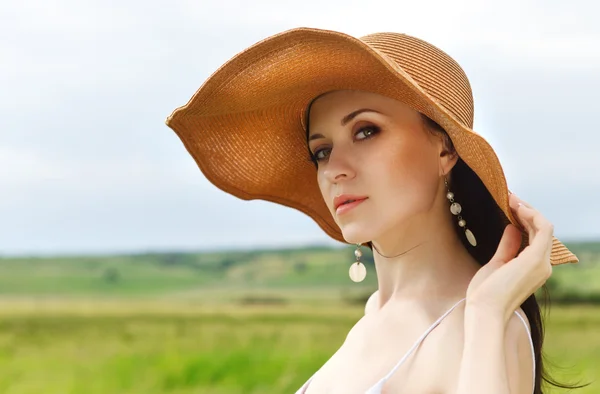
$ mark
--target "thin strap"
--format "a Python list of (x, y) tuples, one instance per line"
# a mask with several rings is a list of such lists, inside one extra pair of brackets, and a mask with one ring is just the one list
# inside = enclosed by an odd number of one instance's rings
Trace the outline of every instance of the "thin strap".
[(295, 394), (304, 394), (308, 388), (309, 385), (318, 371), (317, 369), (317, 371), (313, 373), (313, 374), (305, 383), (300, 389), (299, 388)]
[[(380, 393), (383, 385), (393, 374), (419, 345), (432, 330), (440, 324), (442, 320), (454, 310), (460, 303), (467, 298), (463, 298), (453, 306), (435, 322), (430, 327), (415, 343), (412, 347), (387, 375), (381, 379), (372, 387), (367, 392), (367, 394), (372, 393)], [(532, 393), (535, 393), (535, 375), (536, 367), (534, 346), (529, 329), (526, 322), (520, 314), (517, 311), (513, 312), (517, 315), (524, 325), (528, 334), (533, 362), (533, 386)], [(316, 374), (315, 372), (295, 394), (303, 394)]]
[[(432, 330), (440, 324), (442, 320), (456, 308), (460, 303), (467, 298), (464, 298), (460, 300), (446, 312), (435, 322), (431, 325), (427, 331), (416, 341), (412, 347), (388, 374), (381, 379), (372, 387), (368, 390), (367, 394), (372, 393), (379, 393), (382, 386), (389, 378), (410, 355), (419, 345)], [(316, 371), (308, 380), (295, 394), (304, 394), (310, 383), (316, 374)]]
[(394, 367), (391, 371), (378, 382), (378, 384), (381, 384), (389, 379), (394, 373), (404, 362), (414, 351), (421, 343), (429, 333), (439, 325), (443, 319), (451, 313), (460, 303), (466, 299), (465, 297), (459, 301), (446, 312), (436, 321), (432, 324), (426, 332), (422, 334), (420, 338), (416, 341), (410, 349)]
[[(372, 391), (379, 393), (383, 386), (383, 385), (395, 372), (410, 355), (420, 344), (430, 332), (440, 324), (442, 320), (454, 310), (460, 303), (466, 299), (464, 298), (459, 301), (435, 322), (431, 326), (415, 343), (412, 347), (387, 375), (381, 379), (372, 387)], [(532, 354), (533, 364), (533, 374), (532, 393), (535, 393), (535, 373), (536, 369), (534, 345), (527, 324), (521, 315), (517, 311), (513, 312), (517, 315), (524, 325), (528, 333), (528, 337)]]
[(531, 335), (531, 332), (530, 332), (526, 322), (522, 316), (516, 311), (514, 313), (517, 315), (522, 322), (525, 327), (525, 328), (528, 333), (528, 337), (532, 354), (533, 366), (533, 389), (532, 393), (535, 392), (535, 375), (536, 369), (535, 352), (533, 343)]

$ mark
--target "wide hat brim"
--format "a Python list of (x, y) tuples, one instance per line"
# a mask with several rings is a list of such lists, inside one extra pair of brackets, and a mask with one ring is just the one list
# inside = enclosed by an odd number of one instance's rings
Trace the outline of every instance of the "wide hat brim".
[[(211, 75), (187, 103), (173, 112), (165, 122), (176, 133), (207, 179), (222, 190), (244, 200), (262, 199), (299, 210), (312, 217), (327, 234), (338, 241), (345, 242), (340, 229), (335, 222), (320, 193), (313, 163), (309, 160), (305, 137), (304, 121), (309, 102), (325, 92), (342, 89), (365, 90), (399, 100), (434, 120), (447, 131), (460, 157), (479, 177), (510, 222), (521, 228), (510, 209), (506, 179), (496, 154), (487, 141), (451, 113), (422, 87), (401, 67), (381, 51), (354, 37), (335, 31), (307, 28), (296, 28), (271, 36), (240, 52)], [(577, 257), (554, 237), (551, 255), (552, 265), (578, 261)]]

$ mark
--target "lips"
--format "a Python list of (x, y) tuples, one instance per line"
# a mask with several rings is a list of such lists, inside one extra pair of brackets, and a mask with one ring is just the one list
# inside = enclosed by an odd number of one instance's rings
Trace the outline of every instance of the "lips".
[(358, 201), (361, 201), (366, 199), (369, 198), (365, 196), (353, 195), (346, 194), (338, 196), (335, 197), (333, 202), (334, 208), (334, 210), (336, 210), (342, 205)]

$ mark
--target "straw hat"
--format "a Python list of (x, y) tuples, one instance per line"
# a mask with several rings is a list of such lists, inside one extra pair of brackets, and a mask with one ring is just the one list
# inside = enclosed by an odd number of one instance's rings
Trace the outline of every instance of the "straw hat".
[[(357, 38), (339, 32), (310, 28), (296, 28), (268, 37), (237, 54), (209, 77), (187, 104), (175, 110), (166, 122), (177, 134), (208, 180), (224, 191), (245, 200), (260, 199), (275, 202), (301, 211), (313, 218), (326, 233), (338, 241), (345, 242), (340, 229), (335, 222), (320, 193), (313, 163), (308, 160), (304, 125), (307, 108), (312, 99), (328, 91), (348, 89), (369, 91), (401, 101), (432, 119), (446, 130), (462, 160), (476, 173), (510, 222), (517, 224), (509, 206), (507, 185), (501, 165), (494, 151), (485, 139), (472, 130), (474, 110), (471, 88), (464, 71), (451, 57), (431, 44), (408, 35), (395, 33), (377, 33)], [(577, 257), (554, 237), (550, 263), (559, 264), (578, 261)]]

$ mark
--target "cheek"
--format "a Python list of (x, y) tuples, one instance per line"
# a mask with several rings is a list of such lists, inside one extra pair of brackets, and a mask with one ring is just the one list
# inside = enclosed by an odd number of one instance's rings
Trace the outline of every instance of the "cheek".
[(380, 197), (385, 201), (384, 205), (389, 209), (403, 211), (410, 210), (414, 212), (426, 209), (431, 205), (436, 192), (438, 181), (438, 166), (437, 153), (434, 147), (427, 142), (419, 139), (404, 141), (394, 141), (387, 144), (381, 155), (381, 159), (376, 161), (378, 168), (374, 172), (378, 174), (374, 179), (379, 190)]
[(325, 178), (322, 173), (321, 171), (317, 170), (317, 180), (321, 194), (321, 196), (325, 202), (327, 206), (331, 209), (330, 202), (330, 198), (331, 198), (329, 190), (330, 186), (329, 182), (326, 182)]

